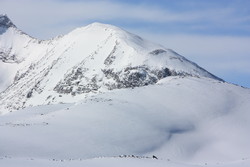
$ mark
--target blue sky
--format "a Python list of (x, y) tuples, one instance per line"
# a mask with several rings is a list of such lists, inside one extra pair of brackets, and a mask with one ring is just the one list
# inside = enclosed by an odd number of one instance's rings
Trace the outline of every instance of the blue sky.
[(152, 41), (163, 45), (174, 50), (178, 53), (193, 61), (214, 74), (229, 82), (250, 88), (250, 0), (0, 0), (0, 12), (7, 14), (18, 27), (25, 32), (35, 37), (42, 39), (47, 39), (58, 35), (67, 33), (77, 27), (81, 27), (93, 22), (99, 22), (111, 24), (118, 26)]

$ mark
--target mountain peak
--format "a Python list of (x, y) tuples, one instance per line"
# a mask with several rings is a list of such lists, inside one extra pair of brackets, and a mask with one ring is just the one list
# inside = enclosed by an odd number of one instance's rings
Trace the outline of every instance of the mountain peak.
[(92, 29), (92, 30), (94, 29), (99, 30), (101, 29), (106, 31), (107, 30), (113, 30), (117, 32), (127, 32), (127, 31), (121, 28), (114, 25), (108, 24), (98, 22), (94, 22), (92, 23), (87, 25), (87, 26), (81, 28), (88, 29)]
[(98, 22), (94, 22), (88, 25), (89, 26), (99, 26), (104, 27), (102, 26), (108, 25), (103, 23)]
[(111, 25), (98, 22), (94, 22), (86, 26), (89, 27), (101, 27), (105, 28), (110, 27), (115, 27)]
[(8, 17), (6, 14), (0, 14), (0, 27), (3, 27), (7, 28), (12, 27), (16, 27)]
[[(90, 25), (76, 29), (61, 38), (58, 38), (42, 43), (37, 42), (26, 36), (19, 36), (18, 33), (6, 33), (0, 44), (0, 58), (5, 63), (15, 63), (17, 70), (5, 75), (13, 77), (9, 79), (8, 87), (4, 85), (6, 89), (0, 93), (0, 113), (11, 111), (30, 106), (45, 104), (70, 103), (83, 98), (89, 94), (104, 92), (115, 89), (130, 88), (152, 85), (164, 78), (177, 76), (186, 77), (204, 77), (221, 80), (182, 56), (160, 45), (155, 44), (127, 31), (113, 25), (98, 23), (92, 23)], [(1, 23), (8, 27), (13, 25), (6, 15), (1, 15)]]

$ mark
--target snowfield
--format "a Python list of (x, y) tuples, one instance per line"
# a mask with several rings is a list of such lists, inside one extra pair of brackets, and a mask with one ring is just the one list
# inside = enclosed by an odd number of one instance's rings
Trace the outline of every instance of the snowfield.
[(166, 166), (179, 167), (200, 167), (204, 166), (215, 167), (250, 167), (250, 89), (245, 88), (227, 83), (175, 52), (160, 45), (152, 43), (117, 27), (110, 25), (95, 23), (76, 29), (68, 34), (44, 41), (33, 38), (19, 30), (6, 15), (0, 15), (0, 166), (7, 167), (51, 166), (55, 167), (72, 166), (85, 166), (89, 167), (106, 166), (111, 167), (116, 166), (123, 167), (127, 166), (160, 167)]
[(14, 167), (18, 166), (19, 167), (67, 167), (120, 167), (164, 167), (168, 166), (173, 167), (249, 167), (250, 161), (249, 159), (242, 159), (238, 161), (227, 163), (206, 163), (198, 165), (199, 164), (186, 164), (178, 162), (173, 162), (170, 160), (164, 160), (146, 159), (140, 158), (142, 159), (132, 158), (125, 158), (113, 157), (88, 159), (86, 160), (78, 159), (58, 160), (54, 159), (48, 160), (44, 159), (22, 158), (8, 158), (10, 157), (2, 158), (0, 156), (0, 164), (3, 166)]
[[(28, 108), (0, 116), (0, 149), (1, 147), (0, 157), (24, 157), (36, 159), (45, 159), (45, 161), (53, 159), (67, 160), (68, 159), (86, 159), (98, 157), (109, 157), (123, 155), (136, 155), (152, 157), (153, 154), (163, 161), (156, 162), (159, 166), (163, 165), (168, 159), (175, 162), (194, 164), (202, 165), (206, 163), (211, 164), (223, 164), (238, 161), (243, 164), (248, 162), (240, 160), (249, 158), (250, 152), (249, 138), (250, 116), (249, 110), (250, 106), (250, 90), (222, 82), (211, 79), (203, 78), (183, 77), (168, 77), (157, 84), (139, 88), (129, 89), (114, 90), (110, 92), (92, 96), (78, 103), (41, 106)], [(71, 162), (74, 164), (92, 162), (92, 160), (81, 162)], [(0, 163), (8, 163), (8, 159), (2, 159)], [(139, 160), (134, 160), (139, 163), (146, 163)], [(33, 163), (29, 161), (26, 163)]]

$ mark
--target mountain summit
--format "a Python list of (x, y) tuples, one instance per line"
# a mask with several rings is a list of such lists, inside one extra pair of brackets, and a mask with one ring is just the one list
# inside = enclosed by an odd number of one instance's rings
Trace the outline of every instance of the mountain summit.
[(6, 15), (2, 15), (1, 23), (9, 27), (6, 31), (0, 34), (0, 56), (1, 64), (6, 70), (8, 77), (5, 81), (5, 85), (2, 85), (2, 89), (0, 106), (1, 112), (6, 111), (17, 110), (24, 107), (44, 104), (74, 102), (85, 97), (86, 95), (114, 89), (139, 87), (154, 84), (166, 77), (173, 76), (179, 76), (184, 77), (188, 76), (199, 77), (206, 77), (222, 81), (222, 80), (175, 52), (160, 45), (145, 40), (138, 36), (111, 25), (98, 23), (94, 23), (82, 28), (78, 28), (66, 35), (45, 41), (32, 38), (16, 28)]
[(9, 16), (5, 15), (0, 14), (0, 28), (3, 28), (16, 27), (8, 17)]

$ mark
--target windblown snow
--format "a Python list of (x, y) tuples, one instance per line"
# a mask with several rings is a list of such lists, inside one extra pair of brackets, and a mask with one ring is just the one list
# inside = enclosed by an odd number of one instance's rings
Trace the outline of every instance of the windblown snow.
[(250, 136), (250, 90), (227, 83), (175, 52), (160, 45), (152, 43), (114, 26), (96, 23), (75, 30), (66, 35), (43, 41), (31, 37), (19, 30), (6, 15), (0, 15), (0, 141), (0, 166), (146, 166), (171, 166), (175, 167), (194, 166), (250, 166), (250, 148), (249, 140)]

